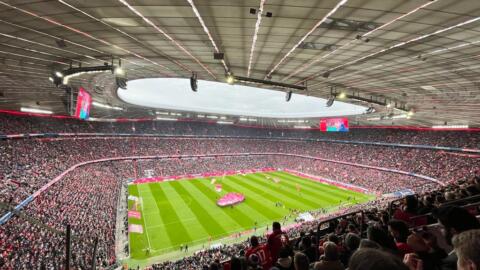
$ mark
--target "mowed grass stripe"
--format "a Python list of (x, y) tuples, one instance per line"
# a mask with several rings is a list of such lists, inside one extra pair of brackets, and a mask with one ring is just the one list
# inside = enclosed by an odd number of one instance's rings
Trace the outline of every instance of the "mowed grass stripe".
[[(265, 187), (251, 182), (255, 181), (247, 176), (231, 176), (235, 179), (235, 183), (243, 187), (247, 190), (252, 191), (256, 194), (270, 201), (270, 207), (276, 208), (274, 206), (276, 202), (284, 202), (285, 206), (289, 208), (301, 208), (306, 206), (302, 204), (295, 200), (291, 201), (284, 196), (276, 192), (276, 195), (271, 194), (271, 190), (266, 189)], [(251, 195), (251, 192), (247, 193)]]
[[(296, 194), (292, 194), (286, 188), (281, 188), (277, 185), (273, 186), (270, 186), (269, 180), (256, 176), (252, 175), (242, 176), (246, 179), (239, 183), (248, 186), (252, 189), (256, 190), (256, 192), (261, 192), (266, 191), (267, 193), (263, 196), (267, 196), (273, 199), (277, 198), (277, 201), (284, 202), (288, 200), (294, 209), (308, 209), (317, 208), (318, 204), (314, 202), (307, 199), (301, 197)], [(262, 181), (257, 181), (260, 179)]]
[(238, 184), (239, 180), (232, 176), (227, 176), (222, 181), (222, 187), (230, 189), (228, 190), (244, 193), (246, 197), (244, 202), (249, 204), (260, 212), (270, 220), (274, 220), (285, 215), (287, 211), (274, 207), (276, 201), (279, 200), (272, 201), (264, 197), (259, 194), (253, 193), (247, 188), (243, 186)]
[[(246, 213), (242, 211), (244, 204), (239, 205), (232, 208), (234, 209), (225, 209), (225, 213), (229, 216), (244, 228), (252, 227), (255, 221), (249, 217)], [(216, 201), (219, 193), (213, 190), (214, 185), (208, 183), (204, 180), (196, 180), (191, 183), (196, 186), (205, 196), (209, 197), (212, 201)]]
[(176, 181), (172, 182), (172, 186), (174, 186), (180, 194), (188, 195), (191, 199), (190, 207), (192, 211), (195, 215), (197, 219), (204, 228), (208, 235), (213, 237), (226, 234), (227, 230), (216, 221), (218, 220), (222, 220), (222, 215), (219, 216), (215, 215), (215, 217), (210, 214), (214, 213), (206, 210), (206, 206), (212, 202), (207, 198), (205, 198), (198, 196), (202, 193), (190, 182), (198, 180), (184, 180), (182, 181)]
[(319, 185), (324, 188), (325, 192), (330, 194), (331, 197), (342, 200), (346, 200), (349, 197), (353, 197), (360, 201), (365, 201), (371, 198), (367, 195), (362, 193), (340, 188), (334, 185), (326, 184), (309, 179), (300, 177), (283, 172), (282, 172), (280, 176), (300, 183), (304, 183), (310, 186)]
[(312, 193), (308, 193), (304, 186), (300, 185), (301, 189), (300, 194), (297, 190), (295, 185), (289, 181), (284, 179), (283, 182), (281, 179), (280, 183), (275, 183), (271, 180), (266, 179), (263, 175), (250, 175), (250, 178), (254, 181), (252, 184), (258, 184), (265, 187), (283, 194), (293, 200), (296, 200), (300, 202), (309, 207), (300, 208), (303, 209), (318, 208), (323, 206), (324, 204), (320, 203), (319, 198), (319, 192)]
[(323, 186), (319, 185), (315, 186), (316, 187), (311, 187), (302, 183), (297, 182), (292, 179), (287, 178), (282, 176), (280, 183), (281, 184), (289, 188), (294, 190), (294, 194), (298, 196), (297, 185), (300, 185), (300, 191), (301, 197), (307, 198), (317, 203), (321, 207), (334, 203), (339, 202), (324, 192)]
[[(156, 199), (149, 186), (147, 185), (138, 185), (138, 190), (140, 198), (141, 196), (140, 208), (143, 213), (143, 217), (145, 226), (144, 229), (144, 233), (148, 239), (152, 249), (159, 250), (172, 245), (171, 238), (169, 234), (165, 230), (159, 231), (149, 228), (151, 227), (164, 222), (162, 218), (159, 213)], [(146, 244), (145, 247), (149, 247)], [(149, 214), (145, 214), (148, 212)]]
[(176, 247), (183, 243), (187, 243), (191, 241), (191, 237), (190, 237), (188, 232), (182, 223), (170, 223), (170, 222), (179, 220), (175, 207), (166, 199), (166, 196), (161, 184), (159, 183), (152, 183), (148, 185), (150, 187), (151, 191), (155, 198), (155, 202), (159, 210), (160, 217), (161, 217), (165, 226), (163, 229), (166, 231), (169, 236), (170, 240), (172, 246)]
[[(311, 187), (314, 188), (322, 187), (324, 192), (327, 194), (324, 194), (328, 196), (332, 199), (334, 199), (337, 201), (340, 199), (346, 199), (348, 196), (353, 195), (347, 190), (339, 189), (338, 187), (330, 185), (325, 184), (320, 182), (316, 182), (312, 180), (308, 179), (302, 178), (285, 173), (273, 173), (277, 176), (279, 176), (293, 181), (297, 183), (306, 185)], [(348, 191), (346, 192), (343, 191)]]
[(358, 192), (352, 191), (345, 189), (341, 189), (338, 187), (332, 184), (328, 184), (320, 182), (314, 181), (316, 180), (301, 177), (285, 172), (275, 172), (283, 177), (299, 179), (297, 180), (304, 182), (308, 185), (314, 185), (318, 184), (323, 186), (328, 189), (336, 192), (340, 191), (344, 193), (354, 194), (358, 194)]
[(175, 206), (175, 210), (179, 218), (178, 222), (183, 223), (184, 227), (188, 229), (191, 239), (203, 238), (208, 236), (207, 232), (202, 225), (198, 220), (194, 212), (190, 208), (191, 199), (189, 194), (185, 195), (180, 193), (172, 182), (166, 182), (162, 184), (162, 186), (167, 199)]
[[(272, 175), (275, 177), (282, 177), (284, 185), (288, 186), (295, 189), (297, 184), (301, 186), (301, 192), (302, 196), (304, 195), (308, 195), (314, 198), (315, 201), (319, 201), (319, 199), (326, 201), (329, 204), (338, 203), (338, 199), (336, 195), (332, 195), (328, 189), (323, 185), (319, 183), (312, 182), (311, 185), (302, 181), (298, 181), (298, 179), (290, 177)], [(268, 174), (263, 174), (266, 175)], [(325, 205), (327, 204), (322, 204)]]

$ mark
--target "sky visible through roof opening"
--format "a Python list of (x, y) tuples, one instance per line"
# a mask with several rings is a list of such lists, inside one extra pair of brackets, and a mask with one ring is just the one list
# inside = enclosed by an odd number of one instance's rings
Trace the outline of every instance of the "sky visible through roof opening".
[(294, 93), (290, 101), (286, 103), (285, 92), (240, 85), (230, 85), (226, 83), (198, 80), (198, 92), (191, 91), (189, 79), (177, 78), (150, 78), (129, 81), (127, 90), (118, 89), (118, 96), (124, 101), (131, 104), (157, 109), (186, 111), (204, 113), (273, 118), (298, 118), (343, 116), (361, 114), (365, 112), (365, 107), (337, 101), (330, 107), (326, 107), (326, 99), (314, 97)]

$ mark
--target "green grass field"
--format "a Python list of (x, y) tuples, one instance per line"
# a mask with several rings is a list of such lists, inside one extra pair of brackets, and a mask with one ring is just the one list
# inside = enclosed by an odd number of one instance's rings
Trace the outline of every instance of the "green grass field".
[[(222, 192), (216, 192), (210, 178), (193, 179), (133, 185), (129, 185), (129, 194), (141, 198), (142, 203), (136, 209), (142, 213), (142, 219), (129, 218), (129, 224), (141, 224), (144, 230), (143, 234), (135, 233), (130, 233), (129, 237), (131, 258), (138, 260), (144, 259), (174, 250), (178, 250), (183, 243), (190, 246), (208, 243), (210, 237), (214, 239), (224, 238), (236, 232), (251, 230), (256, 222), (260, 228), (280, 219), (289, 214), (289, 208), (301, 210), (310, 210), (335, 206), (351, 197), (350, 203), (358, 203), (370, 200), (372, 196), (343, 189), (330, 185), (320, 183), (283, 172), (270, 172), (220, 177), (214, 177), (217, 184), (222, 184)], [(222, 208), (216, 205), (217, 199), (229, 192), (242, 192), (245, 196), (245, 201), (233, 207)], [(267, 175), (280, 179), (279, 183), (266, 179)], [(275, 202), (282, 202), (285, 207), (275, 207)], [(135, 202), (129, 200), (129, 210)], [(300, 192), (296, 191), (298, 184), (301, 188)], [(148, 246), (150, 250), (149, 254), (145, 251)]]

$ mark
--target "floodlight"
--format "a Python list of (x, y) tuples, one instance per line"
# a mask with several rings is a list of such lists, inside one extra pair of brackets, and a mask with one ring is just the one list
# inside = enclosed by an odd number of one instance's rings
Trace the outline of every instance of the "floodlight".
[(233, 84), (235, 81), (235, 77), (232, 75), (228, 75), (226, 79), (228, 84)]

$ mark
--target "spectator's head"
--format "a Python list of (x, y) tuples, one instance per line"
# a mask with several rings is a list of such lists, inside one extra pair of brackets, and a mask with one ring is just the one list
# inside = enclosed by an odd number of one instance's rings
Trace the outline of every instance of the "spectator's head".
[(272, 230), (275, 231), (281, 231), (281, 226), (279, 222), (273, 222), (272, 226)]
[(250, 243), (252, 247), (257, 247), (259, 245), (259, 241), (257, 236), (252, 236), (250, 239)]
[(480, 230), (476, 229), (463, 232), (453, 237), (453, 243), (454, 249), (458, 257), (457, 264), (457, 270), (476, 270), (480, 269)]
[(337, 244), (339, 243), (339, 239), (337, 235), (333, 233), (332, 233), (330, 234), (329, 234), (327, 238), (328, 240), (329, 241), (334, 243)]
[(345, 247), (350, 251), (355, 251), (359, 247), (361, 239), (357, 234), (352, 233), (348, 233), (345, 238)]
[(214, 262), (215, 263), (211, 263), (208, 269), (211, 270), (218, 270), (219, 268), (218, 264)]
[(299, 252), (295, 254), (294, 259), (294, 266), (295, 270), (308, 270), (309, 268), (309, 261), (308, 257), (304, 254), (300, 252)]
[(397, 250), (396, 246), (392, 238), (382, 229), (376, 226), (369, 226), (367, 230), (367, 238), (372, 241), (376, 242), (382, 249), (386, 250), (393, 251)]
[(412, 213), (416, 213), (418, 206), (418, 202), (417, 198), (413, 195), (409, 195), (404, 198), (405, 208), (406, 211)]
[(291, 257), (290, 256), (291, 250), (285, 247), (282, 247), (279, 252), (279, 257), (276, 263), (278, 263), (282, 268), (286, 269), (290, 269), (292, 266), (293, 261)]
[(395, 256), (377, 249), (367, 248), (363, 248), (355, 252), (350, 259), (348, 269), (351, 270), (408, 270), (408, 267), (400, 260)]
[(306, 236), (302, 238), (301, 245), (303, 249), (306, 249), (311, 247), (311, 238), (307, 236)]
[(359, 246), (359, 249), (370, 248), (375, 249), (379, 249), (381, 248), (379, 244), (375, 242), (368, 239), (361, 239)]
[(434, 215), (444, 227), (445, 240), (446, 240), (448, 244), (452, 244), (452, 240), (453, 236), (462, 232), (473, 229), (479, 229), (480, 225), (479, 221), (465, 209), (460, 207), (454, 206), (445, 206), (435, 210)]
[(395, 240), (396, 242), (405, 243), (406, 243), (409, 234), (410, 234), (408, 226), (405, 222), (398, 220), (390, 220), (388, 224), (388, 228), (390, 233)]
[(230, 269), (233, 270), (241, 270), (244, 268), (242, 268), (243, 266), (241, 261), (237, 256), (236, 258), (235, 256), (231, 258), (230, 265)]
[(338, 260), (339, 257), (337, 245), (335, 243), (326, 241), (323, 245), (324, 251), (324, 260), (329, 261), (334, 261)]
[(279, 258), (289, 258), (291, 253), (291, 250), (287, 247), (282, 247), (279, 251)]
[(349, 226), (347, 227), (349, 232), (356, 232), (357, 230), (354, 224), (351, 223), (347, 225)]

